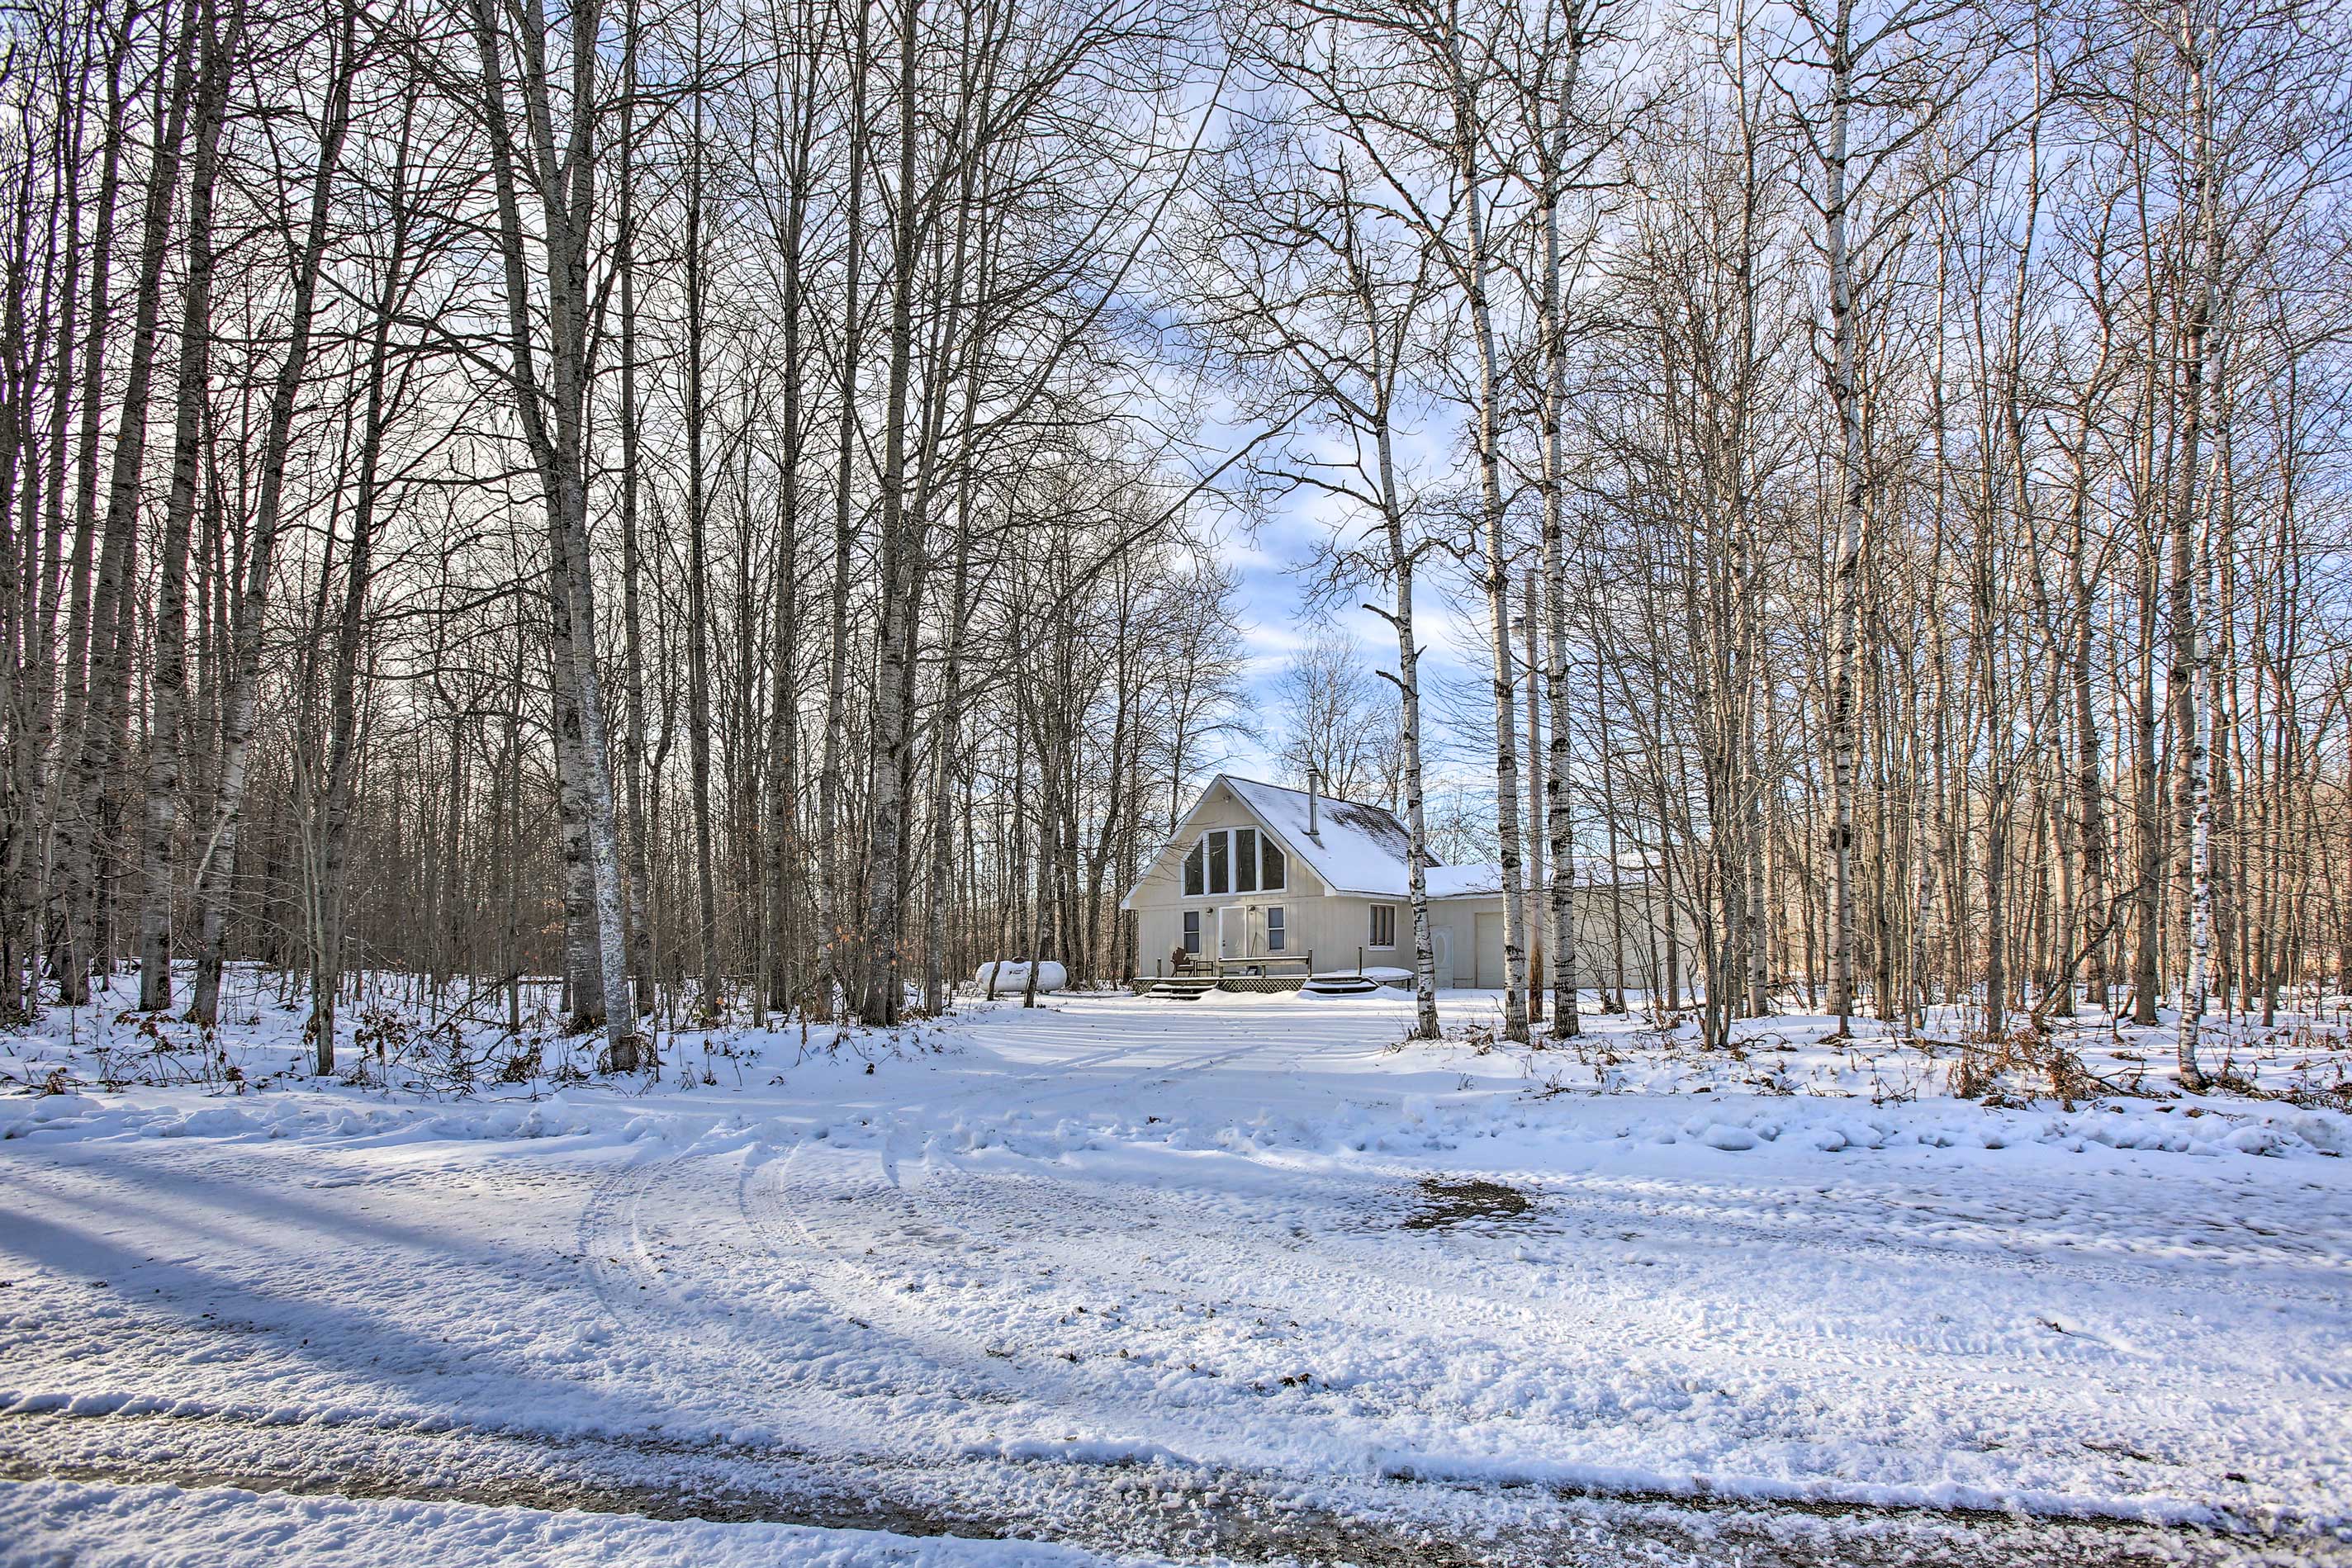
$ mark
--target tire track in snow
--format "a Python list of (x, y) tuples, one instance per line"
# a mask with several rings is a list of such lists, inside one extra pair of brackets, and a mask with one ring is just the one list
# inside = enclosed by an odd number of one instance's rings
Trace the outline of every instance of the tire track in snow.
[[(674, 1225), (709, 1209), (718, 1182), (693, 1178), (719, 1155), (690, 1145), (677, 1154), (630, 1162), (598, 1183), (583, 1210), (575, 1238), (584, 1278), (608, 1317), (637, 1337), (674, 1338), (682, 1325), (689, 1343), (740, 1379), (752, 1366), (777, 1389), (805, 1387), (811, 1375), (806, 1364), (781, 1366), (778, 1348), (744, 1323), (718, 1327), (703, 1305), (708, 1290), (683, 1294), (667, 1264), (708, 1257), (709, 1243), (674, 1239), (657, 1262), (648, 1243), (648, 1205), (671, 1212)], [(803, 1138), (777, 1159), (769, 1145), (751, 1141), (737, 1174), (732, 1208), (771, 1260), (804, 1270), (803, 1279), (840, 1320), (886, 1340), (893, 1368), (910, 1354), (916, 1375), (839, 1377), (837, 1364), (817, 1373), (832, 1391), (854, 1396), (934, 1395), (1007, 1406), (1030, 1403), (1038, 1380), (1034, 1375), (1018, 1386), (1003, 1375), (1000, 1358), (938, 1331), (922, 1314), (902, 1311), (887, 1290), (876, 1291), (872, 1275), (829, 1246), (806, 1218), (811, 1206), (790, 1197), (795, 1172), (814, 1141)], [(1149, 1081), (1168, 1083), (1200, 1076), (1266, 1051), (1273, 1042), (1254, 1040), (1134, 1063), (1134, 1070), (1034, 1092), (1037, 1087), (1063, 1082), (1074, 1069), (1121, 1061), (1151, 1052), (1150, 1044), (1120, 1043), (1076, 1060), (1041, 1066), (1016, 1078), (1031, 1107), (1075, 1099), (1113, 1097)], [(929, 1118), (1004, 1100), (1004, 1083), (982, 1083), (925, 1106)], [(879, 1160), (888, 1191), (899, 1194), (897, 1140), (906, 1129), (895, 1115), (884, 1122)], [(944, 1388), (930, 1379), (949, 1374)]]
[(1037, 1539), (1097, 1550), (1218, 1563), (1346, 1563), (1370, 1568), (2041, 1568), (2058, 1561), (2077, 1568), (2275, 1568), (2346, 1561), (2344, 1552), (2311, 1536), (2268, 1540), (2107, 1521), (2021, 1519), (1977, 1511), (1783, 1506), (1730, 1499), (1555, 1495), (1525, 1489), (1504, 1496), (1409, 1481), (1302, 1490), (1277, 1478), (1220, 1470), (960, 1459), (937, 1465), (844, 1469), (794, 1454), (613, 1437), (555, 1438), (512, 1431), (394, 1432), (352, 1425), (289, 1427), (238, 1420), (53, 1415), (0, 1421), (0, 1484), (44, 1478), (104, 1484), (157, 1483), (331, 1499), (455, 1501), (660, 1520), (694, 1520)]
[[(2126, 1494), (2168, 1483), (2194, 1497), (2231, 1461), (2233, 1434), (2258, 1450), (2262, 1434), (2242, 1430), (2227, 1390), (2217, 1396), (2160, 1375), (2167, 1355), (2084, 1326), (2075, 1313), (2037, 1319), (2026, 1306), (2004, 1318), (1988, 1307), (1994, 1335), (1950, 1322), (1878, 1319), (1832, 1324), (1802, 1344), (1776, 1344), (1771, 1302), (1741, 1292), (1725, 1273), (1738, 1260), (1698, 1258), (1689, 1292), (1706, 1302), (1711, 1321), (1691, 1325), (1637, 1305), (1588, 1274), (1560, 1293), (1556, 1277), (1533, 1289), (1513, 1287), (1500, 1243), (1487, 1249), (1364, 1244), (1367, 1238), (1241, 1225), (1228, 1207), (1195, 1192), (1123, 1182), (1116, 1193), (1095, 1193), (1056, 1175), (977, 1174), (940, 1158), (914, 1195), (962, 1235), (1013, 1247), (1028, 1267), (1145, 1301), (1202, 1301), (1283, 1322), (1301, 1300), (1315, 1302), (1315, 1317), (1294, 1337), (1297, 1366), (1362, 1357), (1344, 1339), (1381, 1340), (1388, 1358), (1341, 1393), (1354, 1416), (1368, 1403), (1473, 1426), (1499, 1418), (1476, 1371), (1507, 1343), (1514, 1371), (1557, 1389), (1629, 1367), (1677, 1386), (1705, 1388), (1727, 1374), (1706, 1342), (1732, 1322), (1740, 1368), (1769, 1367), (1780, 1385), (1756, 1392), (1797, 1396), (1858, 1382), (1872, 1388), (1871, 1409), (1956, 1410), (1994, 1426), (2021, 1383), (2077, 1410), (2066, 1426), (2116, 1454), (2111, 1484)], [(1761, 1397), (1732, 1425), (1746, 1439), (1779, 1438), (1786, 1413)], [(1531, 1417), (1564, 1431), (1609, 1427), (1605, 1409), (1597, 1425), (1555, 1412)], [(1143, 1344), (1165, 1340), (1164, 1326), (1126, 1319), (1116, 1326)], [(2080, 1460), (2073, 1437), (2022, 1448)], [(1328, 1180), (1300, 1177), (1326, 1207), (1339, 1207)], [(2162, 1481), (2121, 1461), (2151, 1465), (2167, 1449)], [(1984, 1385), (1987, 1355), (2000, 1357), (1999, 1388)], [(2317, 1392), (2335, 1385), (2322, 1369), (2300, 1377)], [(1969, 1285), (1975, 1300), (1999, 1296), (1998, 1281)], [(1336, 1321), (1350, 1331), (1337, 1346), (1324, 1332)], [(1231, 1291), (1239, 1280), (1264, 1281), (1246, 1297)], [(883, 1254), (877, 1270), (903, 1265)]]
[[(1555, 1186), (1556, 1208), (1598, 1216), (1602, 1228), (1637, 1222), (1675, 1224), (1773, 1248), (1801, 1245), (1820, 1250), (1964, 1261), (1970, 1266), (2138, 1290), (2198, 1290), (2210, 1285), (2212, 1275), (2179, 1276), (2176, 1235), (2117, 1239), (2136, 1214), (2107, 1212), (2088, 1215), (2071, 1204), (1975, 1213), (1875, 1186), (1849, 1189), (1811, 1187), (1776, 1194), (1764, 1188), (1689, 1183), (1580, 1179)], [(2346, 1287), (2333, 1282), (2309, 1286), (2274, 1277), (2281, 1270), (2352, 1273), (2352, 1251), (2332, 1252), (2315, 1241), (2296, 1250), (2259, 1243), (2218, 1243), (2189, 1252), (2201, 1270), (2229, 1270), (2233, 1289), (2253, 1288), (2269, 1297), (2322, 1307), (2338, 1303)], [(2022, 1243), (2015, 1236), (2021, 1223), (2044, 1225), (2071, 1218), (2075, 1230)], [(1910, 1226), (1878, 1218), (1908, 1209)], [(2248, 1281), (2252, 1269), (2273, 1276)]]
[[(653, 1346), (662, 1360), (691, 1359), (702, 1387), (728, 1389), (748, 1425), (851, 1433), (873, 1426), (856, 1404), (881, 1400), (919, 1409), (935, 1406), (1034, 1406), (1040, 1379), (1008, 1380), (1000, 1363), (958, 1339), (943, 1336), (797, 1218), (786, 1195), (807, 1143), (781, 1151), (755, 1142), (715, 1150), (689, 1149), (625, 1165), (598, 1182), (581, 1215), (576, 1237), (583, 1276), (625, 1347)], [(1080, 1391), (1055, 1386), (1041, 1415), (1070, 1403)], [(621, 1376), (636, 1365), (626, 1348), (607, 1358)]]

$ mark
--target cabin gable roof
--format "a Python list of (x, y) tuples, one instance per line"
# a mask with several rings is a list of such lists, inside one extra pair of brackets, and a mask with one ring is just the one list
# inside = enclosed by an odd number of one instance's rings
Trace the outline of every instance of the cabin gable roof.
[(1144, 883), (1186, 854), (1198, 836), (1198, 821), (1223, 791), (1275, 841), (1293, 864), (1304, 865), (1329, 894), (1403, 897), (1408, 883), (1409, 834), (1395, 816), (1381, 807), (1324, 796), (1316, 801), (1314, 831), (1308, 831), (1309, 798), (1307, 792), (1222, 773), (1213, 778), (1180, 822), (1161, 853), (1143, 870), (1120, 905), (1130, 909)]
[[(1305, 791), (1221, 773), (1213, 778), (1178, 823), (1166, 846), (1142, 871), (1119, 904), (1131, 910), (1147, 883), (1164, 873), (1181, 875), (1181, 862), (1202, 830), (1202, 821), (1219, 801), (1230, 800), (1282, 849), (1293, 865), (1304, 865), (1328, 895), (1401, 900), (1410, 897), (1409, 833), (1395, 815), (1382, 807), (1323, 796), (1316, 801), (1316, 832), (1307, 832), (1308, 796)], [(1425, 895), (1432, 900), (1498, 898), (1502, 892), (1501, 866), (1494, 862), (1447, 866), (1423, 852)], [(1588, 887), (1647, 880), (1642, 867), (1620, 867), (1613, 877), (1606, 862), (1577, 857), (1571, 864), (1574, 883)], [(1293, 895), (1314, 895), (1294, 878)]]

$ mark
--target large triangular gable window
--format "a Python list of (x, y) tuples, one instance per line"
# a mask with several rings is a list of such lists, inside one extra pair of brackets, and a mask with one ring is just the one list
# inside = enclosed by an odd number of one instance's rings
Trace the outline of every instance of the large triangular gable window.
[(1285, 891), (1286, 884), (1286, 861), (1281, 850), (1265, 835), (1253, 828), (1211, 830), (1193, 844), (1184, 860), (1183, 888), (1185, 896), (1225, 896), (1236, 894)]

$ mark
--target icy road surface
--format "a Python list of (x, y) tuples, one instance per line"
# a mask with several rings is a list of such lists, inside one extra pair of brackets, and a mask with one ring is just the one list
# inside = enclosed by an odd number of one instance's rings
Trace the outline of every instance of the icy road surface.
[[(179, 1541), (186, 1559), (335, 1562), (446, 1561), (1076, 1562), (1097, 1553), (1401, 1563), (2352, 1561), (2352, 1182), (2339, 1116), (2189, 1116), (2169, 1104), (1993, 1111), (1937, 1096), (1886, 1106), (1728, 1077), (1706, 1092), (1543, 1092), (1548, 1061), (1451, 1043), (1398, 1051), (1405, 1003), (1229, 997), (1192, 1005), (1080, 997), (984, 1012), (890, 1051), (796, 1061), (798, 1039), (771, 1038), (741, 1086), (434, 1107), (341, 1091), (207, 1100), (174, 1092), (0, 1105), (0, 1472), (1, 1561), (155, 1562), (154, 1542)], [(945, 1534), (1034, 1536), (1070, 1549), (944, 1541)]]

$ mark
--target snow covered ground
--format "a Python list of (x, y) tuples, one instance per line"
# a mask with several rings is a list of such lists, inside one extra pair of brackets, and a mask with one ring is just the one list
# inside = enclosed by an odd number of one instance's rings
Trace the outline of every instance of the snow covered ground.
[[(1058, 997), (882, 1036), (677, 1036), (659, 1082), (552, 1084), (559, 1048), (455, 1096), (448, 1073), (388, 1067), (389, 1089), (283, 1078), (298, 1019), (260, 1006), (231, 1026), (226, 1052), (56, 1016), (0, 1057), (0, 1076), (71, 1092), (0, 1099), (0, 1562), (1073, 1563), (1121, 1559), (1447, 1563), (2352, 1562), (2352, 1119), (2327, 1103), (2348, 1074), (2341, 1032), (2308, 1020), (2233, 1037), (2232, 1075), (2295, 1099), (2174, 1093), (2162, 1038), (2086, 1030), (2062, 1103), (2041, 1065), (2011, 1064), (1989, 1103), (1952, 1096), (1948, 1051), (1822, 1043), (1824, 1019), (1759, 1019), (1730, 1054), (1611, 1019), (1572, 1052), (1495, 1045), (1491, 998), (1445, 997), (1459, 1038), (1406, 1046), (1403, 998)], [(89, 1092), (142, 1072), (194, 1082)]]

